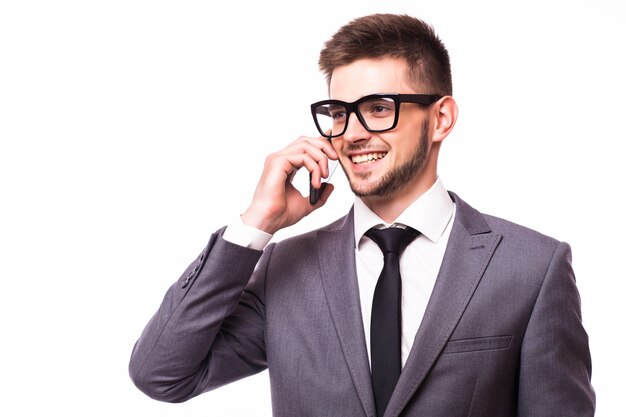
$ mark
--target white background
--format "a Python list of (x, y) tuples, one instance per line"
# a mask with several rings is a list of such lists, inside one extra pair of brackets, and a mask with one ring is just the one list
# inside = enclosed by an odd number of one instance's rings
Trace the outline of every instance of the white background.
[[(317, 68), (318, 51), (337, 28), (353, 18), (374, 12), (400, 12), (418, 16), (433, 24), (450, 51), (460, 117), (440, 156), (440, 173), (445, 185), (481, 211), (510, 219), (570, 243), (583, 305), (583, 318), (590, 337), (599, 417), (608, 417), (622, 411), (624, 364), (624, 211), (623, 125), (625, 15), (617, 1), (312, 1), (304, 2), (118, 1), (0, 1), (0, 374), (0, 415), (270, 416), (268, 377), (266, 372), (178, 405), (164, 404), (148, 399), (132, 385), (126, 370), (132, 346), (169, 286), (201, 250), (211, 233), (243, 212), (253, 192), (265, 156), (302, 135), (315, 135), (308, 104), (326, 97), (325, 83)], [(340, 170), (332, 179), (338, 188), (331, 203), (275, 238), (323, 225), (346, 211), (353, 199)]]

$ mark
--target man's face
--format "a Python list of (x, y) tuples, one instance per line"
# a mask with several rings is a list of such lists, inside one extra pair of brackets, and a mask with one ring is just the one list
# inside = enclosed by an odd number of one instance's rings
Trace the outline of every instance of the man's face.
[[(376, 133), (368, 132), (360, 123), (355, 114), (350, 115), (349, 123), (345, 135), (331, 139), (333, 146), (340, 156), (340, 161), (353, 191), (357, 196), (367, 198), (393, 198), (399, 194), (420, 186), (420, 179), (427, 164), (430, 147), (428, 135), (428, 113), (426, 108), (410, 103), (401, 103), (397, 127), (389, 131)], [(401, 60), (387, 58), (379, 60), (362, 59), (333, 70), (330, 86), (330, 98), (351, 102), (366, 95), (378, 93), (428, 93), (428, 91), (417, 91), (409, 85), (406, 79), (406, 63)]]

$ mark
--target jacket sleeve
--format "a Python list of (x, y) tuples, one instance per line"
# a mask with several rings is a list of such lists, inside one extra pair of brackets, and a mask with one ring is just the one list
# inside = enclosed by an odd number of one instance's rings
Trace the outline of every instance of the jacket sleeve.
[(523, 341), (520, 361), (518, 415), (522, 417), (553, 416), (571, 416), (584, 417), (593, 416), (595, 411), (595, 394), (591, 384), (591, 361), (587, 335), (582, 324), (580, 297), (576, 287), (575, 278), (571, 263), (571, 251), (569, 245), (561, 243), (554, 253), (535, 304)]
[[(167, 292), (159, 309), (148, 323), (135, 345), (131, 355), (129, 371), (132, 380), (139, 389), (152, 398), (169, 402), (181, 402), (214, 388), (261, 371), (267, 367), (264, 344), (264, 324), (263, 279), (251, 279), (262, 252), (235, 245), (222, 239), (223, 228), (212, 236), (206, 248)], [(264, 251), (271, 253), (271, 246)]]

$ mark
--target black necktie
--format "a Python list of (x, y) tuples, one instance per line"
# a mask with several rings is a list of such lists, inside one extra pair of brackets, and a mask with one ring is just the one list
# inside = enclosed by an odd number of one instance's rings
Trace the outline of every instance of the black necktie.
[(370, 229), (365, 234), (379, 246), (384, 256), (384, 265), (375, 289), (373, 300), (371, 319), (371, 357), (372, 379), (378, 417), (382, 417), (401, 372), (401, 283), (399, 263), (400, 254), (420, 233), (409, 227), (405, 229), (392, 227), (384, 229)]

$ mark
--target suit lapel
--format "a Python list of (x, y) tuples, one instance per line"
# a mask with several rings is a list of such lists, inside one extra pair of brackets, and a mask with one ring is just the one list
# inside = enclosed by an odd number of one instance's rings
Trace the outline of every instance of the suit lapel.
[(368, 417), (375, 417), (375, 406), (370, 374), (369, 364), (363, 327), (355, 262), (354, 243), (354, 223), (352, 209), (346, 217), (338, 222), (336, 228), (318, 232), (318, 257), (323, 286), (331, 314), (354, 385)]
[(455, 219), (440, 271), (421, 324), (416, 335), (413, 346), (384, 416), (398, 416), (421, 384), (445, 346), (471, 298), (502, 236), (492, 233), (482, 215), (465, 203), (457, 196), (450, 193), (456, 204)]

